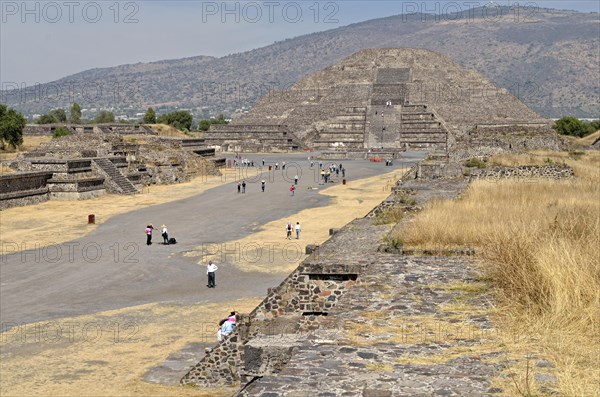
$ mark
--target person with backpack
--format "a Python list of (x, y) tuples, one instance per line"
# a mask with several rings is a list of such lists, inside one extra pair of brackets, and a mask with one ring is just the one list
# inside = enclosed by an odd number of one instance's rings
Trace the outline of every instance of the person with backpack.
[(169, 240), (167, 227), (164, 223), (163, 225), (161, 225), (162, 230), (161, 234), (163, 238), (163, 244), (165, 245), (169, 245)]
[(286, 231), (287, 239), (291, 240), (292, 236), (292, 226), (291, 222), (288, 221), (287, 225), (286, 226)]

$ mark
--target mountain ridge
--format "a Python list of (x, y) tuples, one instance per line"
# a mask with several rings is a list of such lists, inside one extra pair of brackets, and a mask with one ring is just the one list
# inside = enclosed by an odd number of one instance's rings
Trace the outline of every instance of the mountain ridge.
[[(367, 48), (425, 48), (447, 55), (462, 65), (482, 73), (495, 84), (508, 90), (545, 117), (559, 117), (568, 113), (583, 117), (598, 117), (600, 91), (595, 76), (600, 75), (598, 55), (600, 28), (598, 14), (546, 9), (537, 10), (535, 21), (517, 22), (505, 6), (504, 14), (493, 23), (478, 14), (478, 9), (472, 9), (473, 17), (468, 19), (432, 21), (435, 16), (428, 14), (395, 15), (361, 22), (283, 40), (256, 49), (218, 57), (201, 55), (189, 57), (90, 69), (39, 86), (38, 98), (23, 104), (24, 96), (21, 91), (1, 92), (3, 101), (27, 114), (42, 113), (56, 107), (68, 107), (75, 100), (84, 108), (109, 108), (129, 115), (153, 106), (160, 112), (181, 108), (192, 110), (197, 118), (222, 113), (231, 114), (243, 107), (248, 108), (272, 89), (288, 87), (310, 73), (320, 70), (359, 50)], [(52, 87), (63, 86), (95, 87), (95, 96), (73, 87), (73, 92), (55, 100), (43, 94)]]

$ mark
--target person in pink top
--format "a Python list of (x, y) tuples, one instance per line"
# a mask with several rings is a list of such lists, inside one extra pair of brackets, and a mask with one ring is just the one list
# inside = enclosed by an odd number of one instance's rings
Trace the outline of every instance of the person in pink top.
[(157, 230), (152, 226), (154, 225), (150, 224), (146, 226), (145, 233), (147, 237), (147, 245), (151, 245), (152, 243), (152, 231), (155, 230)]

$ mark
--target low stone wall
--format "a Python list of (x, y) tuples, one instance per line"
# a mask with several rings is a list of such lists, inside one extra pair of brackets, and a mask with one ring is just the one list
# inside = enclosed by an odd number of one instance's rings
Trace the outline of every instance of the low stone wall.
[(66, 192), (87, 192), (97, 190), (105, 190), (104, 185), (105, 178), (101, 177), (89, 177), (91, 178), (73, 179), (63, 179), (65, 180), (51, 178), (47, 181), (47, 185), (51, 193)]
[(365, 158), (365, 150), (357, 151), (347, 151), (341, 150), (339, 151), (331, 151), (321, 152), (320, 159), (325, 160), (360, 160)]
[(49, 199), (56, 200), (72, 201), (75, 200), (85, 200), (100, 197), (106, 194), (106, 190), (102, 188), (103, 189), (95, 189), (87, 191), (72, 191), (61, 192), (63, 191), (49, 193)]
[(553, 132), (527, 133), (514, 134), (506, 133), (487, 133), (471, 132), (470, 134), (454, 141), (450, 150), (450, 156), (453, 161), (463, 161), (473, 158), (483, 158), (505, 153), (520, 153), (533, 150), (552, 150), (554, 151), (563, 150), (568, 147), (568, 143), (564, 138)]
[(500, 167), (495, 167), (483, 169), (471, 169), (469, 170), (471, 180), (478, 179), (486, 179), (493, 180), (510, 178), (513, 179), (562, 179), (575, 177), (573, 169), (566, 165), (551, 164), (553, 165), (537, 166)]
[(55, 123), (57, 124), (44, 124), (46, 125), (30, 124), (26, 125), (22, 133), (27, 136), (47, 136), (52, 135), (57, 128), (66, 128), (74, 133), (88, 134), (93, 133), (97, 134), (106, 133), (133, 134), (143, 134), (156, 135), (156, 132), (149, 127), (144, 125), (120, 124), (93, 124), (95, 125), (81, 124)]
[(551, 164), (540, 166), (530, 165), (532, 166), (503, 167), (497, 166), (481, 169), (473, 167), (467, 167), (460, 163), (452, 161), (423, 161), (413, 168), (404, 176), (403, 180), (414, 179), (426, 180), (445, 179), (460, 179), (466, 176), (471, 180), (480, 179), (496, 180), (501, 179), (559, 179), (572, 178), (574, 174), (573, 170), (565, 164)]
[(0, 209), (4, 209), (23, 205), (36, 204), (48, 200), (48, 188), (45, 183), (52, 177), (52, 172), (28, 172), (24, 173), (19, 173), (0, 175)]
[(244, 347), (240, 338), (239, 331), (236, 331), (224, 338), (222, 342), (211, 351), (206, 354), (202, 361), (192, 368), (181, 380), (182, 385), (216, 386), (232, 385), (240, 382), (240, 369), (243, 368), (244, 356)]

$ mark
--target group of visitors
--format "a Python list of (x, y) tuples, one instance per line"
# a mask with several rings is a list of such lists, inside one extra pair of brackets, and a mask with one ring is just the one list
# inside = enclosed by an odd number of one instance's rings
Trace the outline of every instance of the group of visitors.
[[(158, 230), (151, 224), (148, 224), (145, 229), (146, 239), (146, 243), (148, 246), (152, 244), (152, 235), (154, 230)], [(161, 228), (161, 235), (163, 238), (163, 245), (167, 245), (171, 244), (174, 239), (169, 240), (168, 230), (166, 225), (162, 223)]]
[(246, 184), (245, 180), (242, 181), (237, 183), (237, 190), (238, 194), (240, 193), (245, 194), (246, 192)]
[[(284, 160), (281, 165), (281, 169), (284, 170), (285, 170), (286, 164)], [(277, 161), (275, 164), (275, 170), (279, 170), (280, 165)]]
[(294, 227), (291, 222), (288, 221), (285, 228), (286, 230), (286, 238), (290, 240), (292, 239), (292, 232), (295, 228), (296, 235), (296, 239), (300, 238), (301, 227), (299, 222), (298, 221)]
[[(236, 167), (238, 166), (243, 167), (253, 167), (255, 166), (254, 161), (236, 154), (233, 160), (233, 166)], [(264, 165), (264, 158), (263, 160), (263, 167)]]

